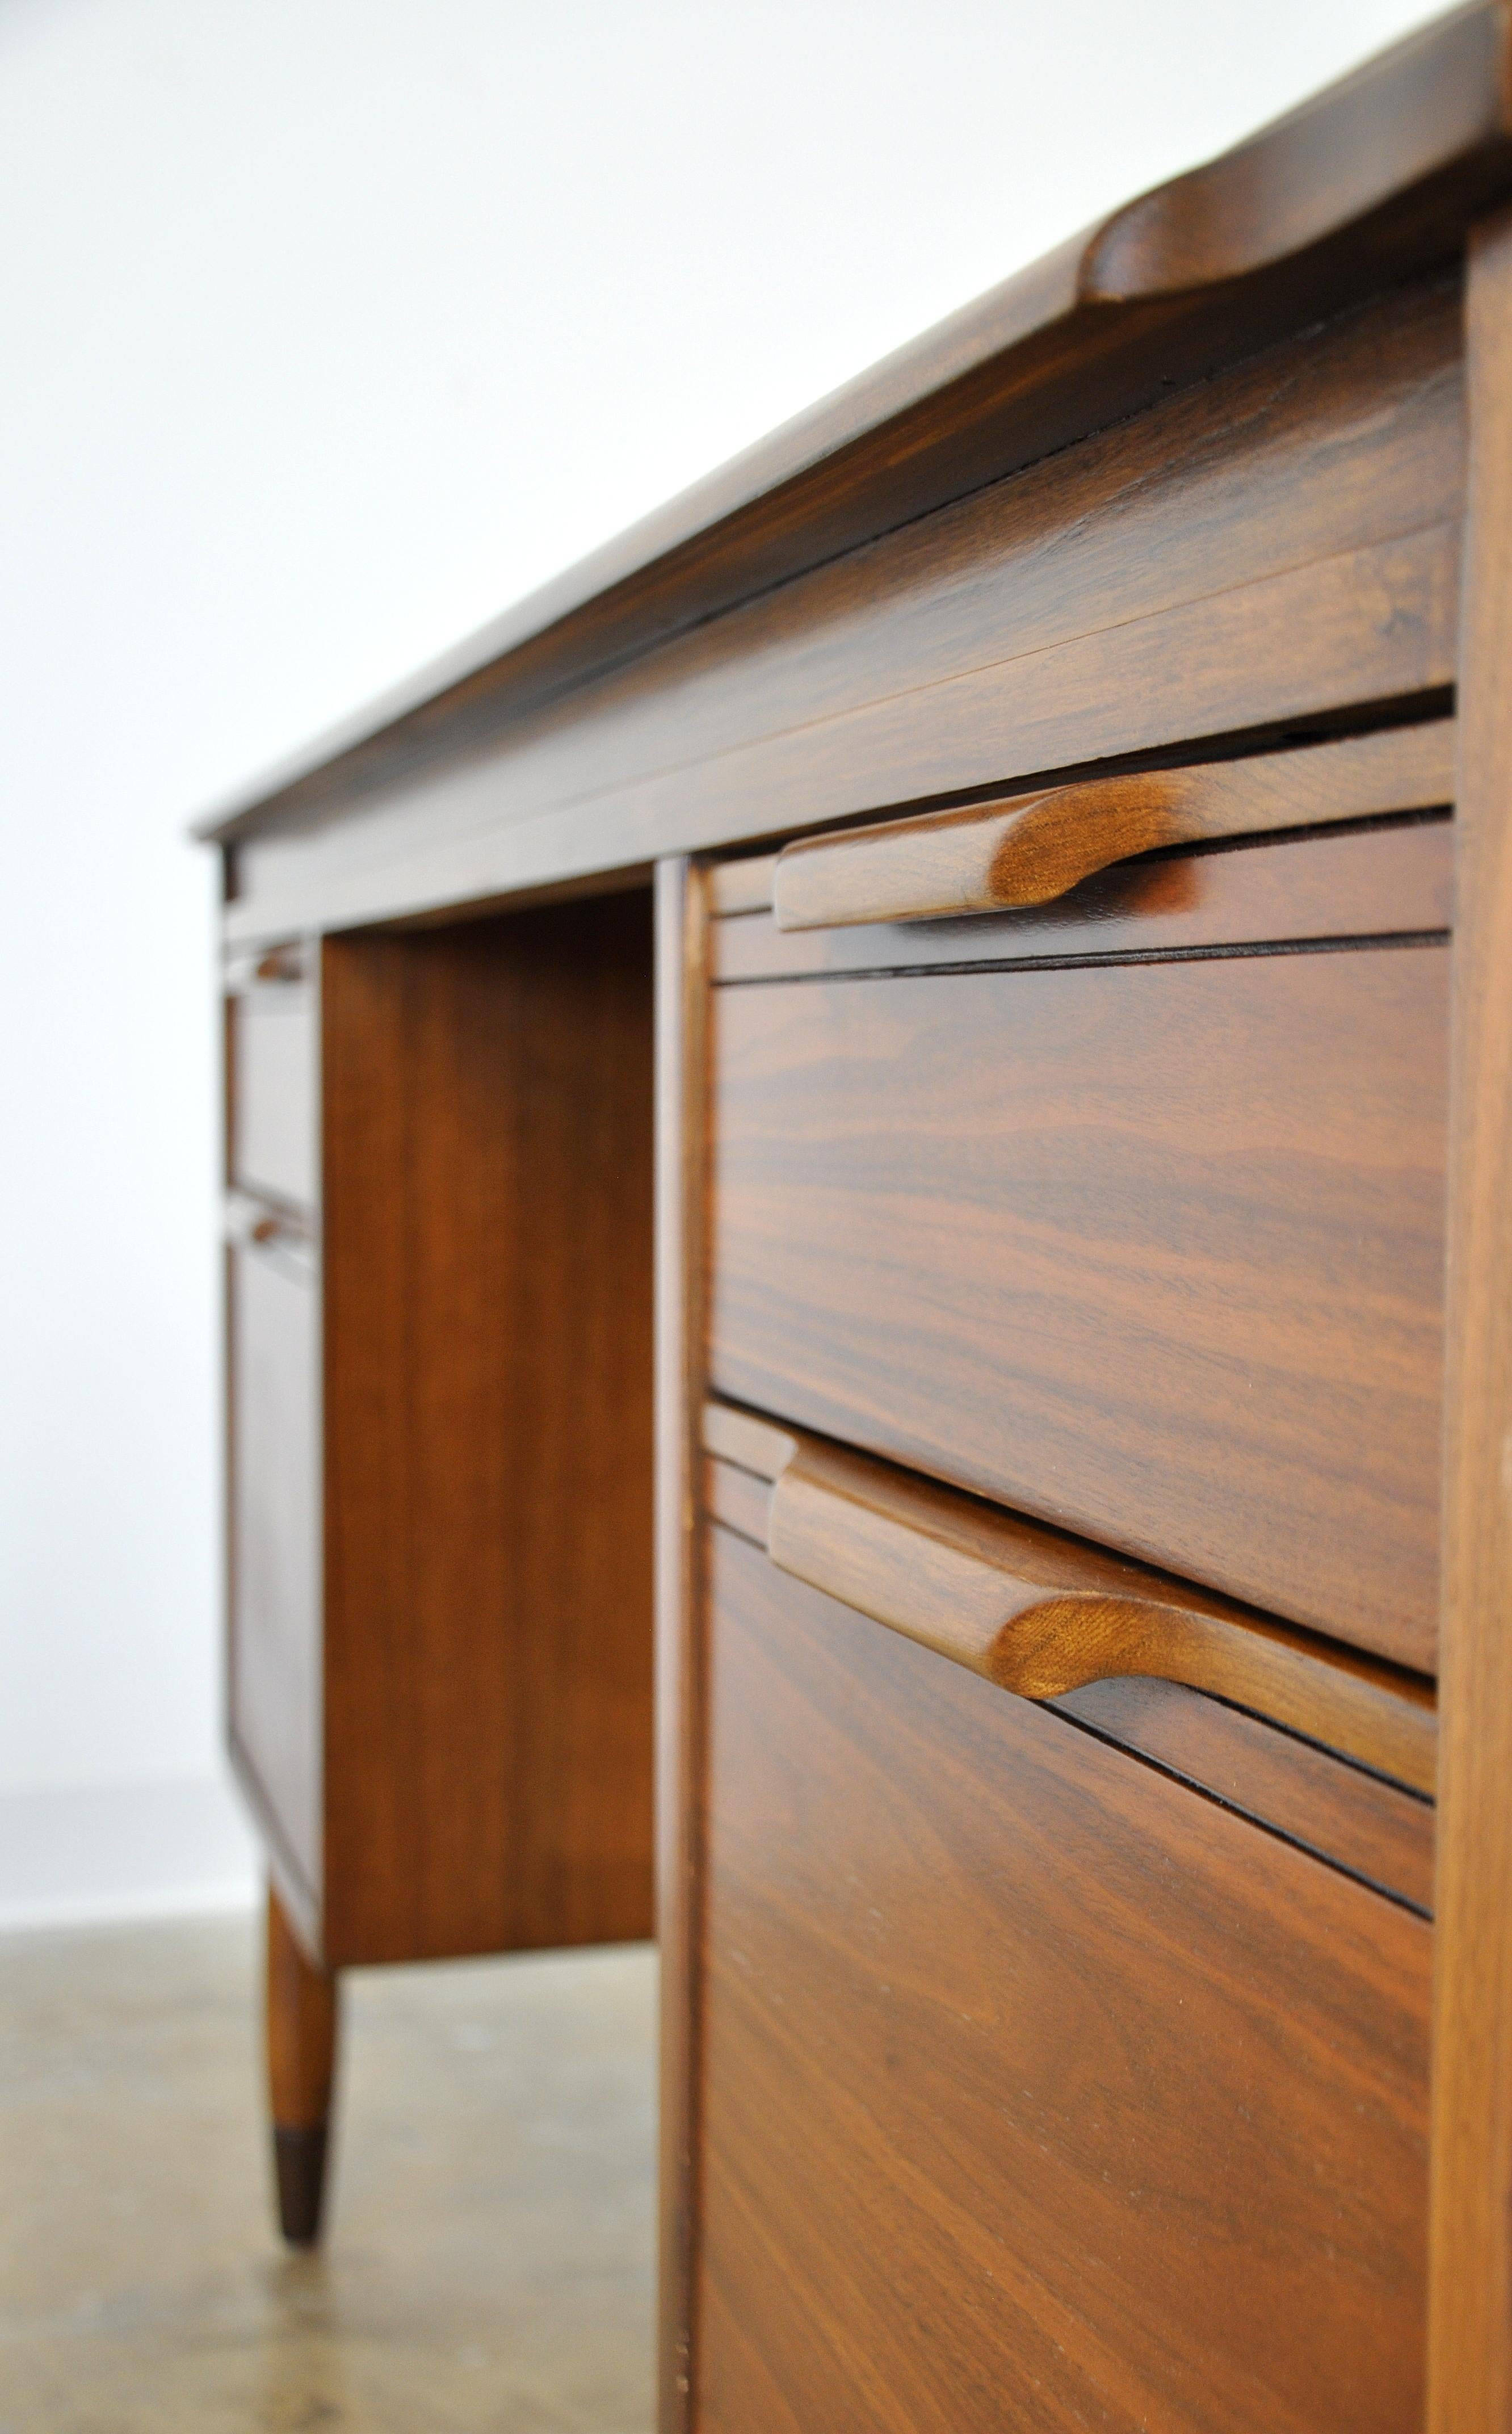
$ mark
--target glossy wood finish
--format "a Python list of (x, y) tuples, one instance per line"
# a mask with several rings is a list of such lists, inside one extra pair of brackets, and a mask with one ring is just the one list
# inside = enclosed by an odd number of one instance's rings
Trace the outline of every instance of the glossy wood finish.
[(1057, 1712), (1221, 1799), (1227, 1805), (1427, 1915), (1432, 1913), (1435, 1850), (1434, 1804), (1251, 1715), (1171, 1682), (1125, 1678), (1089, 1685), (1051, 1703)]
[(276, 978), (247, 989), (229, 1000), (231, 1085), (229, 1098), (230, 1181), (246, 1189), (309, 1209), (319, 1207), (318, 1015), (312, 987)]
[(336, 2052), (338, 2003), (336, 1980), (308, 1957), (274, 1890), (268, 1891), (266, 1942), (266, 2037), (275, 2174), (281, 2227), (285, 2240), (294, 2247), (312, 2247), (318, 2239), (322, 2218)]
[(1434, 1791), (1436, 1743), (1431, 1688), (1422, 1682), (1089, 1545), (815, 1438), (771, 1432), (782, 1452), (765, 1517), (765, 1551), (778, 1568), (1022, 1697), (1043, 1703), (1091, 1683), (1136, 1675), (1164, 1679), (1234, 1702), (1426, 1794)]
[[(1136, 1754), (1429, 1916), (1433, 1901), (1434, 1824), (1432, 1802), (1251, 1714), (1173, 1682), (1125, 1676), (1096, 1682), (1043, 1703), (1121, 1747)], [(773, 1481), (727, 1459), (705, 1456), (701, 1500), (706, 1516), (767, 1551)], [(773, 1457), (763, 1442), (781, 1433), (753, 1422), (747, 1432), (746, 1458), (770, 1463)], [(710, 1405), (704, 1420), (743, 1424), (747, 1416)]]
[(1429, 1931), (1420, 1920), (1131, 1759), (781, 1576), (743, 1541), (713, 1532), (713, 1638), (696, 2425), (708, 2434), (836, 2429), (1181, 2428), (1214, 2434), (1414, 2434), (1421, 2416)]
[(1460, 770), (1459, 906), (1452, 1026), (1443, 1635), (1444, 1724), (1435, 1996), (1431, 2434), (1503, 2434), (1512, 2420), (1512, 1637), (1508, 1630), (1512, 1570), (1512, 217), (1486, 230), (1471, 255), (1469, 334), (1472, 422), (1471, 533), (1467, 573)]
[[(233, 986), (256, 993), (258, 965), (307, 935), (348, 1002), (326, 1042), (337, 1666), (350, 1741), (363, 1751), (339, 1864), (351, 1941), (484, 1936), (592, 1911), (544, 1892), (542, 1828), (518, 1878), (499, 1864), (514, 1795), (550, 1812), (552, 1772), (498, 1688), (500, 1580), (549, 1586), (548, 1509), (588, 1528), (607, 1508), (593, 1430), (558, 1426), (574, 1398), (634, 1400), (610, 1341), (645, 1327), (640, 1260), (593, 1230), (592, 1162), (533, 1115), (542, 1203), (590, 1247), (588, 1303), (546, 1283), (507, 1320), (511, 1220), (494, 1127), (524, 1106), (529, 1019), (505, 1022), (484, 950), (356, 934), (665, 874), (661, 1610), (665, 2046), (663, 2425), (1163, 2426), (1166, 2434), (1419, 2424), (1426, 1805), (1256, 1718), (1127, 1678), (1064, 1694), (1074, 1714), (1026, 1706), (784, 1578), (732, 1533), (770, 1528), (767, 1490), (726, 1448), (706, 1480), (747, 1586), (705, 1636), (692, 1418), (713, 1375), (725, 1389), (1427, 1669), (1434, 1662), (1445, 1181), (1450, 1186), (1446, 1820), (1439, 1992), (1434, 2434), (1497, 2434), (1512, 2420), (1511, 1831), (1503, 1648), (1505, 231), (1478, 248), (1464, 372), (1463, 243), (1511, 192), (1507, 11), (1472, 6), (1211, 167), (1137, 202), (551, 588), (232, 806), (225, 838)], [(818, 831), (1131, 784), (1169, 805), (1173, 768), (1315, 767), (1341, 739), (1423, 729), (1458, 700), (1463, 772), (1453, 1157), (1445, 1160), (1452, 832), (1445, 819), (1341, 827), (1303, 842), (1143, 857), (1029, 913), (782, 938), (757, 860), (710, 879), (702, 857), (771, 849)], [(232, 1209), (236, 1274), (315, 1291), (319, 1211)], [(318, 1896), (251, 1771), (283, 1903), (309, 1950), (322, 1950)], [(592, 1677), (600, 1644), (528, 1634), (532, 1718), (561, 1717), (557, 1656)], [(626, 1853), (611, 1766), (576, 1817), (598, 1890)], [(541, 1495), (529, 1519), (497, 1450), (527, 1413)], [(582, 1112), (590, 1023), (544, 1093)], [(633, 1526), (598, 1582), (634, 1583)]]
[(711, 1378), (715, 1391), (945, 1479), (1405, 1664), (1432, 1670), (1435, 1637), (1447, 954), (1423, 946), (1042, 971), (777, 985), (714, 992)]
[(1251, 742), (1357, 721), (1368, 706), (1428, 695), (1443, 708), (1453, 674), (1464, 447), (1458, 285), (1453, 280), (1370, 305), (1021, 472), (766, 594), (487, 735), (456, 730), (445, 759), (405, 762), (341, 820), (266, 829), (239, 844), (227, 934), (247, 940), (309, 922), (336, 925), (575, 879), (682, 851), (1079, 770), (1137, 756), (1192, 759), (1195, 740), (1243, 735)]
[(776, 858), (773, 901), (776, 927), (782, 932), (982, 914), (1051, 902), (1114, 864), (1155, 850), (1452, 804), (1453, 723), (1440, 720), (1286, 752), (1081, 781), (1017, 798), (794, 842)]
[(357, 715), (305, 747), (209, 818), (202, 833), (237, 834), (254, 821), (350, 804), (415, 766), (464, 728), (472, 736), (683, 628), (690, 628), (1072, 443), (1346, 305), (1458, 255), (1469, 220), (1512, 185), (1506, 25), (1502, 7), (1486, 0), (1426, 26), (1225, 156), (1138, 199), (994, 290), (689, 491)]
[(324, 970), (326, 1480), (325, 1960), (334, 1964), (641, 1937), (651, 1928), (652, 1115), (651, 942), (648, 900), (626, 895), (443, 930), (326, 941)]
[(700, 1431), (705, 1353), (705, 1116), (707, 1087), (708, 922), (706, 876), (698, 866), (678, 861), (659, 867), (656, 891), (657, 1156), (656, 1245), (656, 1530), (657, 1928), (662, 1969), (658, 2316), (660, 2434), (684, 2434), (691, 2424), (691, 2362), (694, 2311), (693, 2270), (700, 2102), (701, 1825), (707, 1687), (701, 1622), (703, 1534), (699, 1517)]
[[(1120, 957), (1135, 959), (1254, 944), (1293, 944), (1407, 933), (1447, 936), (1452, 914), (1453, 844), (1447, 817), (1347, 830), (1243, 848), (1152, 855), (1097, 875), (1048, 905), (1012, 913), (782, 933), (765, 906), (717, 919), (712, 933), (712, 970), (718, 983)], [(761, 866), (733, 865), (736, 873)]]
[(227, 1252), (230, 1367), (230, 1736), (232, 1758), (269, 1845), (285, 1908), (314, 1933), (323, 1875), (320, 1455), (320, 1304), (314, 1271), (277, 1241)]

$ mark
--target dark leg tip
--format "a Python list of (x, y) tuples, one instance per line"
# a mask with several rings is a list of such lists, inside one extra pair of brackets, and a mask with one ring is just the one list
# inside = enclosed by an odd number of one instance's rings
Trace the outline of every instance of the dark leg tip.
[(294, 2248), (311, 2248), (318, 2241), (324, 2189), (329, 2128), (324, 2123), (301, 2129), (274, 2126), (273, 2135), (280, 2222), (284, 2239)]

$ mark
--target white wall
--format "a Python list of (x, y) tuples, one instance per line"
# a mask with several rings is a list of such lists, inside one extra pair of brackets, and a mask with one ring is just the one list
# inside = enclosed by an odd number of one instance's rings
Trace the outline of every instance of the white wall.
[(0, 0), (0, 780), (5, 911), (0, 974), (0, 1919), (103, 1913), (244, 1896), (252, 1863), (219, 1773), (211, 865), (182, 841), (191, 812), (841, 380), (1100, 212), (1233, 139), (1418, 18), (1409, 0)]

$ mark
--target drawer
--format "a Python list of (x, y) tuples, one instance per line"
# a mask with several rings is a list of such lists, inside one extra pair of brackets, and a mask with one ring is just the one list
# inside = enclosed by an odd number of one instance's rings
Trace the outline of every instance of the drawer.
[(318, 1896), (321, 1875), (322, 1656), (319, 1404), (319, 1297), (313, 1265), (301, 1242), (263, 1217), (255, 1233), (242, 1226), (227, 1252), (230, 1330), (230, 1702), (232, 1754), (250, 1798), (267, 1830), (294, 1907), (307, 1913)]
[[(715, 1391), (936, 1475), (1411, 1666), (1431, 1670), (1435, 1652), (1451, 829), (1433, 823), (1330, 832), (1240, 849), (1169, 856), (1095, 876), (1057, 901), (1012, 915), (782, 935), (761, 909), (713, 924), (710, 1375)], [(765, 932), (733, 957), (723, 934)]]
[(244, 986), (228, 1000), (230, 1074), (230, 1182), (309, 1210), (318, 1205), (318, 1041), (316, 994), (300, 960), (276, 954), (263, 957)]
[(1002, 2425), (1231, 2434), (1416, 2434), (1422, 2418), (1429, 1927), (1416, 1915), (1045, 1708), (1027, 1703), (791, 1576), (733, 1529), (708, 1530), (707, 1728), (695, 2109), (700, 2154), (693, 2234), (693, 2425), (723, 2434), (765, 2434), (773, 2425), (994, 2434)]
[(1436, 1701), (1421, 1678), (1049, 1528), (729, 1405), (708, 1402), (703, 1411), (702, 1505), (710, 1517), (759, 1545), (780, 1568), (1012, 1691), (1046, 1704), (1427, 1914), (1431, 1913), (1437, 1751)]

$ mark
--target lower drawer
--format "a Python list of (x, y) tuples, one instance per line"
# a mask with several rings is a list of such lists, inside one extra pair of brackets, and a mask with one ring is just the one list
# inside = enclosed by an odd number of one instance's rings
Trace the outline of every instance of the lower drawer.
[(312, 1273), (275, 1238), (270, 1244), (244, 1241), (228, 1249), (230, 1340), (230, 1726), (233, 1759), (274, 1850), (289, 1902), (307, 1909), (318, 1899), (322, 1870), (322, 1655), (319, 1404), (320, 1295)]
[(1422, 2421), (1429, 1928), (1418, 1917), (1135, 1760), (790, 1578), (737, 1534), (709, 1530), (710, 1691), (695, 2240), (694, 2424), (705, 2434), (1104, 2428), (1163, 2434), (1407, 2434)]

